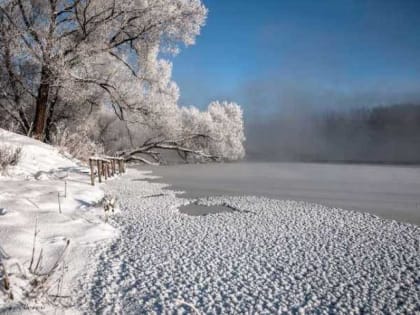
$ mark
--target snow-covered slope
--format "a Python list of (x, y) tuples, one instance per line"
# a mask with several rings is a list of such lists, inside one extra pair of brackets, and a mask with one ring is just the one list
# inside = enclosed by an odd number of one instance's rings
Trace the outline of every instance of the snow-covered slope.
[(26, 178), (35, 176), (38, 172), (54, 172), (61, 169), (62, 170), (77, 167), (76, 163), (69, 158), (64, 156), (58, 152), (58, 149), (34, 139), (10, 132), (0, 128), (0, 145), (8, 145), (22, 148), (22, 154), (18, 165), (8, 169), (8, 175), (13, 178), (20, 177), (26, 177)]
[[(115, 229), (104, 223), (102, 207), (96, 205), (104, 197), (100, 186), (91, 187), (87, 169), (79, 163), (60, 154), (56, 148), (27, 137), (19, 135), (0, 129), (0, 145), (18, 146), (22, 148), (22, 157), (17, 165), (8, 169), (7, 176), (0, 177), (0, 208), (5, 209), (0, 212), (0, 257), (6, 268), (11, 282), (10, 286), (13, 297), (0, 286), (0, 312), (22, 313), (24, 309), (29, 308), (29, 313), (33, 312), (35, 306), (41, 306), (45, 312), (47, 300), (51, 298), (47, 295), (31, 299), (24, 295), (34, 288), (29, 282), (35, 278), (28, 270), (33, 250), (35, 227), (37, 223), (38, 234), (35, 243), (35, 259), (37, 260), (42, 249), (40, 273), (48, 271), (61, 254), (69, 240), (71, 245), (66, 252), (64, 260), (66, 268), (63, 274), (60, 270), (59, 279), (64, 274), (60, 294), (64, 296), (74, 288), (75, 280), (86, 264), (87, 251), (92, 245), (110, 238), (116, 234)], [(51, 277), (45, 285), (55, 289), (57, 277)], [(55, 299), (57, 303), (69, 302), (65, 299)], [(0, 266), (0, 277), (5, 275)]]

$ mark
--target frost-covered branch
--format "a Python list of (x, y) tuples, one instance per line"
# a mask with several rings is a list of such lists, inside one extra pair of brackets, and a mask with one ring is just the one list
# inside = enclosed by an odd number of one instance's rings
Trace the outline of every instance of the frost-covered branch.
[[(154, 165), (158, 164), (162, 161), (160, 153), (155, 151), (156, 149), (174, 151), (180, 154), (180, 155), (185, 161), (190, 154), (195, 160), (211, 160), (215, 161), (220, 160), (224, 157), (218, 156), (206, 153), (204, 151), (196, 149), (192, 149), (184, 145), (187, 141), (191, 141), (195, 139), (207, 139), (210, 137), (200, 134), (196, 135), (192, 135), (185, 138), (173, 140), (154, 140), (150, 139), (142, 146), (130, 151), (126, 152), (119, 152), (119, 155), (124, 157), (128, 161), (139, 161), (150, 165)], [(153, 159), (152, 161), (138, 155), (146, 155)]]

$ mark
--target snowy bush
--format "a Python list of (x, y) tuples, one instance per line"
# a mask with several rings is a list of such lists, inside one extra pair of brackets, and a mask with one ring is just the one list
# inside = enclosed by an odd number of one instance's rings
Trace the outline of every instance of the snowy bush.
[(0, 148), (0, 173), (2, 173), (6, 172), (7, 168), (10, 166), (16, 166), (19, 161), (21, 157), (22, 152), (22, 148), (8, 145), (1, 145)]
[[(41, 249), (36, 250), (37, 236), (39, 232), (36, 221), (31, 260), (28, 268), (18, 260), (9, 256), (0, 246), (0, 312), (2, 311), (1, 306), (2, 302), (11, 303), (15, 302), (18, 305), (25, 305), (29, 308), (33, 308), (48, 304), (52, 306), (69, 307), (70, 296), (61, 295), (61, 291), (64, 279), (64, 275), (67, 269), (64, 259), (70, 244), (70, 240), (66, 240), (60, 253), (52, 255), (50, 251)], [(48, 263), (44, 265), (44, 260)]]
[(241, 159), (245, 156), (244, 143), (245, 139), (242, 113), (242, 109), (236, 103), (222, 102), (215, 101), (210, 104), (207, 111), (201, 112), (196, 108), (182, 108), (182, 123), (184, 136), (188, 136), (188, 134), (201, 134), (208, 137), (196, 138), (192, 139), (187, 145), (197, 150), (202, 150), (207, 153), (221, 158), (227, 160), (236, 160)]
[(88, 160), (90, 156), (103, 153), (103, 146), (95, 142), (90, 138), (89, 129), (87, 126), (79, 126), (73, 132), (68, 128), (63, 127), (57, 129), (56, 133), (52, 137), (52, 144), (60, 149), (60, 153), (68, 153), (73, 157), (80, 160), (84, 161)]
[(229, 160), (236, 160), (241, 159), (245, 156), (245, 152), (243, 144), (245, 140), (243, 121), (243, 113), (241, 108), (237, 103), (221, 102), (213, 102), (208, 106), (208, 111), (213, 123), (213, 137), (218, 140), (214, 142), (213, 146), (210, 147), (211, 153), (215, 155), (219, 155)]

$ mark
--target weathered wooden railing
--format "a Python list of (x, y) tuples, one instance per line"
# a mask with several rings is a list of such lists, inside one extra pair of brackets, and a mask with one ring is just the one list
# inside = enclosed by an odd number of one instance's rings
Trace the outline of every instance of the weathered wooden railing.
[[(91, 183), (93, 186), (95, 183), (95, 178), (97, 174), (99, 183), (103, 182), (102, 181), (102, 176), (105, 180), (110, 177), (117, 176), (115, 175), (125, 173), (126, 170), (125, 165), (125, 159), (118, 157), (114, 157), (107, 156), (103, 157), (90, 157), (89, 160)], [(96, 167), (96, 175), (95, 172), (95, 165)]]

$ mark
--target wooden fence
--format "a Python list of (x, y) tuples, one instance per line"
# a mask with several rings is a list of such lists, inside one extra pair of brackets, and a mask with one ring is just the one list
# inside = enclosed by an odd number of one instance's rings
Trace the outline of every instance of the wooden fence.
[[(118, 174), (122, 174), (126, 172), (125, 160), (123, 158), (106, 156), (104, 157), (93, 157), (89, 158), (90, 173), (91, 179), (91, 183), (94, 187), (96, 174), (98, 178), (99, 183), (101, 183), (103, 178), (106, 180), (111, 177), (115, 176)], [(96, 166), (96, 172), (94, 171)]]

